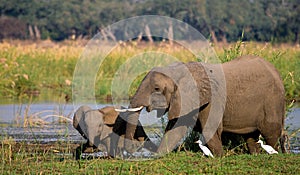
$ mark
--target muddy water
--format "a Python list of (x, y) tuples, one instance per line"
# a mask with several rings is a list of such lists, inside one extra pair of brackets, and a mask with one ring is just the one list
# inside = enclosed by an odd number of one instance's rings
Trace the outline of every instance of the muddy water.
[[(86, 142), (72, 126), (71, 120), (73, 116), (74, 108), (72, 104), (66, 104), (60, 105), (52, 103), (38, 103), (40, 104), (22, 105), (12, 104), (0, 105), (0, 139), (11, 137), (18, 141), (46, 143), (61, 141), (75, 143)], [(291, 152), (300, 153), (300, 132), (294, 132), (300, 128), (300, 108), (294, 108), (289, 114), (286, 120), (286, 126), (290, 135), (294, 135), (289, 139)], [(142, 112), (142, 115), (140, 119), (143, 125), (159, 123), (159, 119), (156, 118), (154, 113), (148, 113)], [(105, 104), (97, 106), (100, 107), (106, 106)], [(150, 135), (150, 138), (155, 136)], [(157, 120), (154, 123), (153, 120)]]

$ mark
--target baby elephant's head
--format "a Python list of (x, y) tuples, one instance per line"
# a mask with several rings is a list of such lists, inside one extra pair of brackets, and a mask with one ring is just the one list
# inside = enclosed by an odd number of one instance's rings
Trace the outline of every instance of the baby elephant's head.
[(113, 107), (105, 107), (98, 110), (92, 109), (90, 107), (86, 106), (82, 106), (74, 113), (73, 124), (74, 128), (86, 139), (88, 140), (88, 145), (92, 147), (99, 147), (100, 144), (103, 144), (103, 142), (112, 132), (112, 128), (119, 114), (119, 113), (115, 111)]

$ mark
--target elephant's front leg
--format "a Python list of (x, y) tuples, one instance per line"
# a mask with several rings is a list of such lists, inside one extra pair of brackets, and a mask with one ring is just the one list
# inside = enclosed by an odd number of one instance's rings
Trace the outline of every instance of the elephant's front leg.
[(113, 132), (113, 133), (110, 134), (110, 141), (108, 147), (108, 152), (110, 157), (116, 157), (117, 153), (118, 144), (120, 137), (120, 136)]
[(124, 127), (126, 127), (126, 121), (123, 120), (122, 117), (117, 117), (117, 118), (113, 127), (112, 131), (113, 131), (110, 135), (110, 139), (109, 152), (109, 156), (114, 157), (116, 157), (117, 153), (117, 149), (119, 145), (118, 145), (120, 137), (123, 133)]
[(142, 147), (142, 142), (140, 142), (134, 139), (134, 136), (137, 129), (137, 125), (139, 125), (140, 124), (138, 120), (139, 116), (139, 112), (132, 112), (134, 113), (130, 113), (127, 118), (126, 129), (125, 133), (124, 146), (125, 150), (130, 153), (136, 152), (138, 149)]
[(82, 153), (83, 153), (89, 148), (94, 148), (90, 146), (89, 143), (89, 142), (82, 144), (78, 146), (75, 150), (73, 154), (76, 159), (77, 160), (81, 158)]
[(185, 135), (186, 135), (188, 128), (187, 126), (177, 126), (179, 127), (172, 128), (172, 129), (167, 131), (164, 135), (160, 144), (157, 150), (158, 153), (163, 154), (171, 152), (178, 144)]
[(169, 117), (174, 119), (170, 120), (169, 120), (166, 128), (165, 133), (159, 147), (157, 152), (160, 153), (167, 153), (172, 151), (177, 145), (178, 147), (179, 142), (187, 135), (188, 127), (192, 127), (193, 128), (196, 123), (196, 119), (199, 109), (196, 109), (185, 115), (181, 116), (177, 118), (171, 117), (169, 115)]
[(219, 127), (217, 130), (210, 139), (206, 137), (205, 138), (206, 134), (207, 133), (203, 133), (205, 140), (206, 138), (206, 143), (208, 147), (212, 152), (215, 155), (220, 157), (223, 156), (223, 150), (221, 138), (222, 128)]
[(215, 155), (220, 157), (223, 156), (223, 151), (222, 142), (218, 135), (217, 134), (210, 139), (209, 140), (207, 143), (207, 144), (209, 148), (212, 152)]
[(212, 111), (210, 105), (203, 110), (202, 110), (198, 118), (201, 124), (202, 133), (206, 143), (211, 152), (216, 156), (222, 156), (223, 154), (223, 150), (221, 137), (222, 131), (223, 133), (222, 116), (220, 115), (221, 111), (214, 109)]

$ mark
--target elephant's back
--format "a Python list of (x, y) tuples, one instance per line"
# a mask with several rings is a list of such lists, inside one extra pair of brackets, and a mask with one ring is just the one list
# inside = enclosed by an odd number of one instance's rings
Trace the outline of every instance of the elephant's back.
[(284, 94), (284, 87), (279, 73), (273, 65), (267, 61), (262, 58), (255, 56), (243, 56), (235, 59), (229, 62), (223, 64), (223, 69), (226, 79), (227, 86), (236, 85), (236, 89), (233, 91), (245, 89), (249, 89), (249, 85), (253, 88), (252, 92), (256, 88), (277, 88), (281, 94)]
[[(224, 130), (241, 133), (247, 133), (258, 128), (257, 124), (267, 120), (283, 124), (285, 101), (285, 95), (283, 83), (277, 70), (272, 64), (259, 57), (253, 56), (245, 56), (234, 59), (234, 60), (223, 64), (223, 69), (226, 79), (226, 86), (227, 98), (224, 116)], [(266, 113), (276, 113), (276, 115), (270, 116)]]

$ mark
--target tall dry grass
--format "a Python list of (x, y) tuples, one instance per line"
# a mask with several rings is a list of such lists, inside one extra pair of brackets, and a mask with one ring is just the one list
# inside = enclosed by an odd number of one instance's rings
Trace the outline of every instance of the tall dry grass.
[[(62, 95), (71, 96), (71, 83), (75, 66), (83, 51), (85, 49), (83, 44), (69, 41), (64, 43), (54, 43), (50, 41), (38, 42), (40, 43), (28, 42), (4, 42), (0, 43), (0, 96), (5, 97), (16, 97), (21, 98), (33, 95), (37, 95), (48, 89), (54, 90), (55, 95)], [(299, 82), (300, 78), (300, 48), (296, 46), (287, 44), (279, 45), (273, 45), (269, 43), (258, 43), (252, 42), (246, 43), (239, 41), (236, 43), (220, 46), (213, 46), (216, 52), (222, 62), (228, 61), (238, 56), (251, 54), (260, 56), (273, 63), (280, 73), (284, 82), (286, 91), (286, 95), (289, 100), (300, 98), (300, 86)], [(193, 61), (197, 61), (193, 54), (183, 47), (175, 44), (171, 45), (165, 42), (148, 45), (145, 43), (127, 42), (129, 43), (119, 43), (107, 56), (99, 68), (97, 75), (95, 86), (95, 92), (97, 97), (105, 97), (111, 95), (111, 82), (120, 66), (124, 65), (128, 59), (138, 56), (142, 53), (162, 53), (183, 62)], [(132, 85), (129, 94), (133, 94), (143, 76), (142, 74)], [(147, 59), (140, 64), (148, 64)]]
[(55, 89), (61, 92), (70, 91), (70, 83), (75, 65), (78, 57), (84, 48), (74, 45), (62, 45), (54, 43), (48, 41), (40, 44), (34, 43), (25, 43), (21, 42), (13, 43), (0, 43), (0, 96), (7, 97), (12, 97), (23, 98), (32, 95), (37, 95), (47, 88)]

